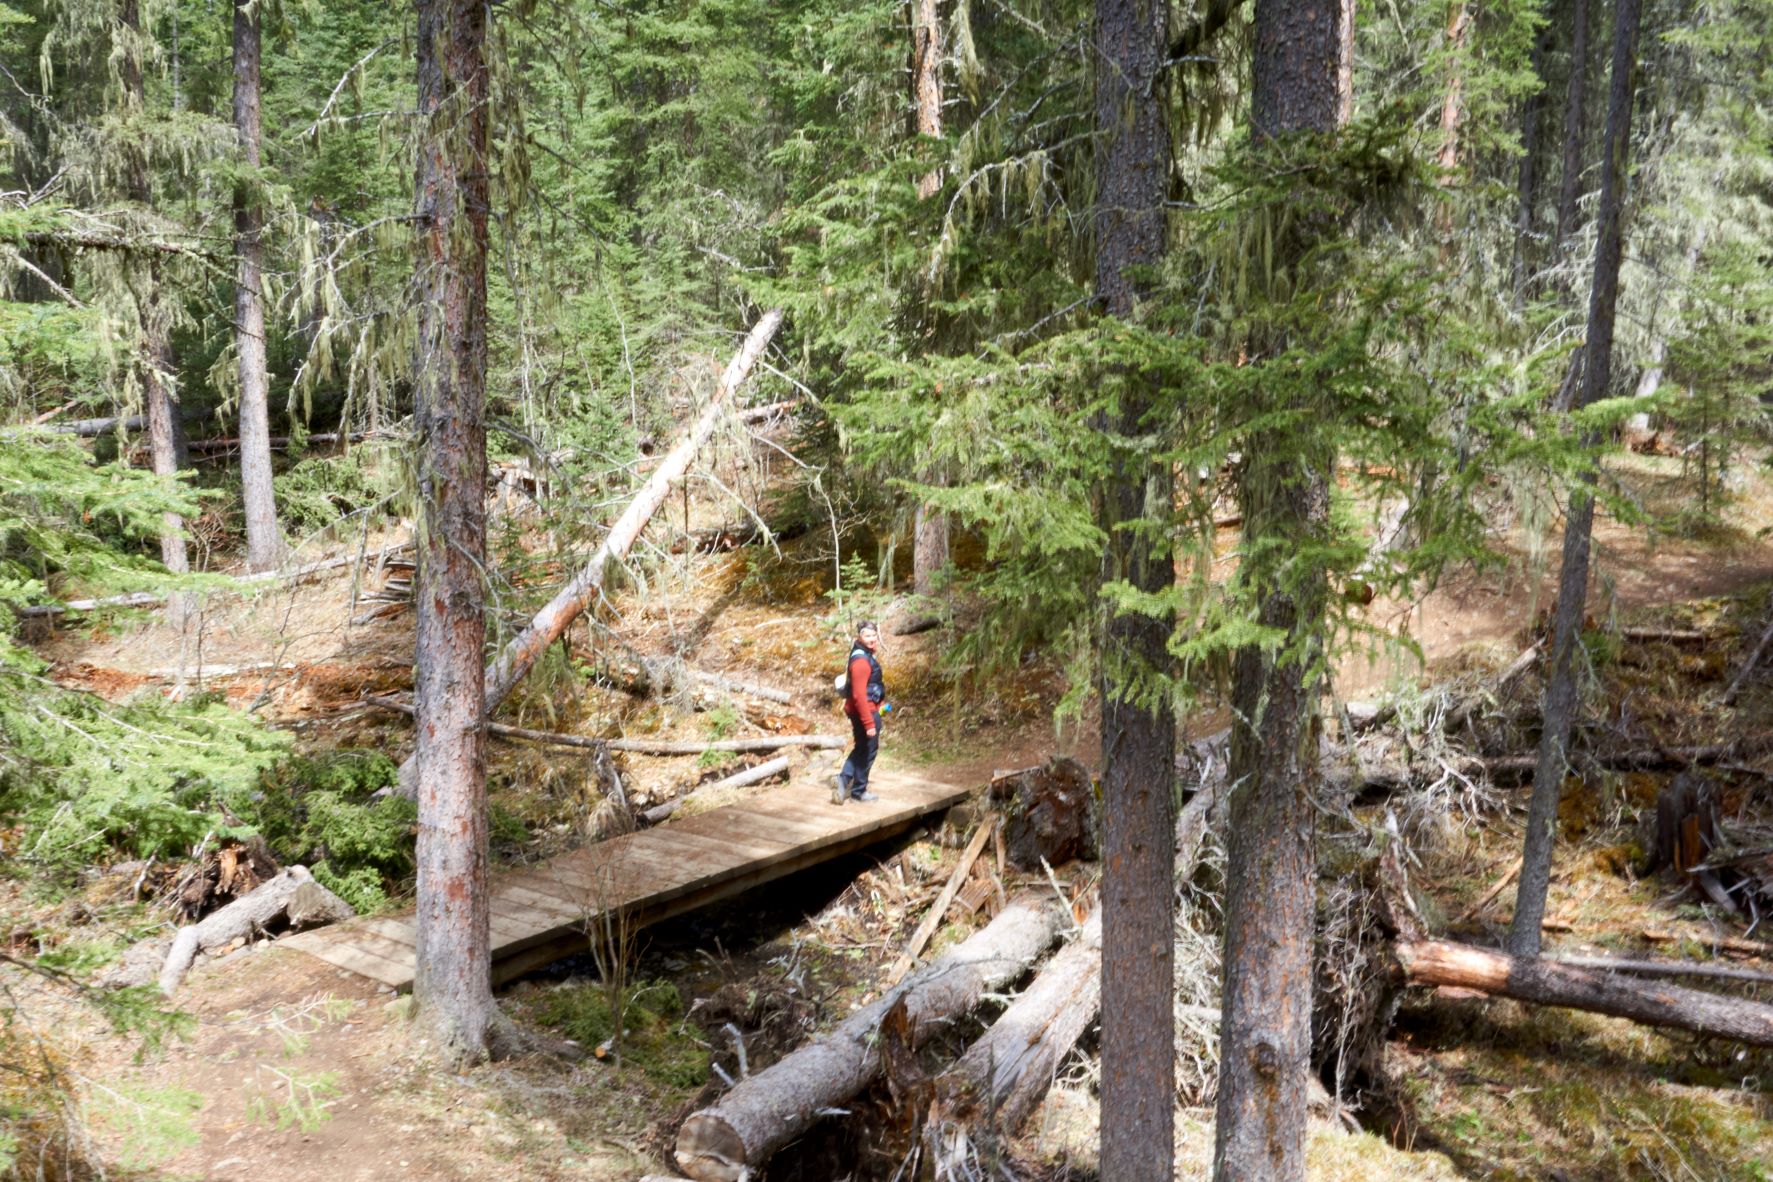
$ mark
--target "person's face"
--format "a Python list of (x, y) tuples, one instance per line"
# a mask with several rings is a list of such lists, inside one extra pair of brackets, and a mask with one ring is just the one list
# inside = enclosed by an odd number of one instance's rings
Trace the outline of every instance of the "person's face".
[(875, 628), (862, 629), (858, 634), (858, 639), (863, 646), (871, 651), (877, 650), (879, 643), (879, 633)]

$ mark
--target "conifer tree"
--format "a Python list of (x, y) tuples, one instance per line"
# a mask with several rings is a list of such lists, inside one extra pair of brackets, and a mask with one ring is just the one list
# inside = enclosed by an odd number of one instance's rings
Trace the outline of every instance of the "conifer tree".
[[(1174, 720), (1166, 694), (1152, 688), (1152, 673), (1166, 671), (1168, 619), (1145, 612), (1114, 610), (1103, 625), (1100, 639), (1103, 824), (1102, 1119), (1101, 1167), (1104, 1178), (1154, 1182), (1171, 1178), (1173, 1109)], [(1099, 0), (1096, 6), (1094, 108), (1098, 148), (1094, 218), (1096, 296), (1109, 316), (1131, 321), (1165, 249), (1170, 136), (1167, 120), (1167, 0)], [(1159, 595), (1175, 584), (1169, 549), (1149, 517), (1165, 518), (1174, 492), (1168, 462), (1156, 462), (1137, 445), (1157, 397), (1147, 374), (1124, 372), (1112, 376), (1120, 397), (1100, 425), (1113, 439), (1110, 471), (1099, 495), (1098, 519), (1105, 538), (1100, 581)]]
[[(141, 310), (138, 363), (154, 473), (171, 477), (189, 462), (177, 381), (177, 367), (171, 340), (172, 294), (166, 287), (159, 262), (150, 256), (136, 264), (144, 273), (139, 278), (144, 294), (136, 296)], [(145, 121), (147, 113), (145, 62), (147, 35), (142, 25), (138, 0), (120, 0), (116, 11), (113, 53), (123, 101), (123, 121)], [(121, 138), (126, 195), (143, 215), (153, 210), (153, 192), (145, 128), (131, 132), (126, 129)], [(179, 574), (189, 569), (183, 519), (170, 511), (164, 515), (160, 545), (163, 566)], [(183, 603), (177, 598), (172, 602), (175, 612)]]
[[(1584, 472), (1570, 493), (1539, 747), (1516, 900), (1507, 943), (1511, 955), (1535, 959), (1539, 954), (1560, 793), (1566, 769), (1568, 743), (1578, 703), (1576, 656), (1585, 616), (1590, 568), (1595, 476), (1592, 470)], [(1615, 17), (1599, 217), (1578, 410), (1606, 397), (1610, 384), (1624, 234), (1623, 217), (1636, 74), (1640, 0), (1618, 0)], [(1587, 443), (1592, 449), (1598, 441), (1591, 433)]]
[[(240, 461), (249, 570), (267, 570), (282, 560), (283, 542), (273, 491), (270, 446), (264, 298), (262, 287), (264, 215), (257, 194), (260, 181), (255, 177), (236, 185), (234, 200), (236, 270), (234, 332), (238, 364)], [(233, 0), (234, 121), (243, 165), (255, 170), (261, 165), (261, 0)]]
[[(1320, 571), (1286, 571), (1285, 555), (1321, 538), (1327, 528), (1331, 456), (1300, 447), (1302, 434), (1280, 427), (1255, 431), (1247, 441), (1238, 486), (1244, 517), (1244, 563), (1251, 567), (1259, 624), (1279, 641), (1244, 646), (1234, 658), (1223, 1000), (1214, 1175), (1216, 1182), (1300, 1182), (1304, 1177), (1306, 1085), (1311, 1041), (1311, 998), (1315, 887), (1314, 809), (1318, 777), (1316, 707), (1327, 589)], [(1346, 7), (1257, 0), (1250, 120), (1258, 154), (1283, 169), (1291, 158), (1321, 151), (1349, 110), (1340, 66), (1351, 31)], [(1314, 234), (1331, 228), (1304, 192), (1296, 210), (1265, 209), (1278, 240), (1265, 282), (1276, 290), (1296, 281)], [(1292, 402), (1250, 408), (1247, 413), (1282, 423), (1302, 408), (1302, 392)], [(1272, 333), (1252, 346), (1268, 356), (1302, 343)]]
[(488, 214), (488, 73), (485, 57), (487, 6), (479, 0), (418, 0), (416, 45), (420, 133), (415, 184), (417, 327), (414, 366), (422, 546), (416, 595), (415, 703), (418, 783), (416, 1004), (445, 1059), (468, 1063), (492, 1051), (499, 1017), (492, 994), (483, 697), (485, 626), (485, 414)]

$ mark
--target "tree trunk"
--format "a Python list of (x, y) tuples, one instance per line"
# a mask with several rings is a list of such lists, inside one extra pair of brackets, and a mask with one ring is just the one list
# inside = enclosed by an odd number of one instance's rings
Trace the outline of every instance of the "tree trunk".
[[(1275, 577), (1253, 569), (1260, 622), (1289, 638), (1280, 652), (1253, 647), (1239, 652), (1234, 663), (1231, 781), (1221, 1057), (1214, 1170), (1217, 1182), (1296, 1182), (1303, 1179), (1309, 1065), (1315, 870), (1313, 809), (1318, 777), (1317, 685), (1306, 676), (1318, 649), (1325, 590), (1318, 578), (1291, 587), (1261, 586)], [(1281, 0), (1257, 0), (1251, 117), (1257, 142), (1278, 148), (1293, 137), (1334, 134), (1344, 109), (1338, 65), (1350, 18), (1346, 6), (1290, 5)], [(1301, 440), (1291, 433), (1252, 441), (1240, 493), (1247, 537), (1285, 548), (1310, 541), (1327, 524), (1330, 457), (1300, 453)], [(1276, 270), (1293, 271), (1309, 244), (1310, 226), (1297, 222), (1290, 241), (1280, 244)]]
[[(1102, 1111), (1101, 1174), (1118, 1182), (1167, 1182), (1173, 1174), (1173, 861), (1174, 721), (1166, 694), (1133, 688), (1168, 669), (1168, 619), (1110, 610), (1100, 629), (1103, 844)], [(1110, 316), (1131, 321), (1142, 293), (1135, 270), (1155, 267), (1164, 256), (1171, 147), (1168, 128), (1167, 0), (1097, 0), (1094, 36), (1094, 120), (1098, 138), (1094, 219), (1096, 295)], [(1098, 520), (1107, 538), (1101, 570), (1102, 586), (1124, 582), (1145, 593), (1160, 593), (1175, 581), (1169, 554), (1153, 543), (1150, 530), (1120, 528), (1153, 512), (1166, 513), (1174, 498), (1170, 466), (1118, 447), (1099, 500)], [(1142, 435), (1156, 393), (1139, 374), (1115, 374), (1121, 399), (1101, 425), (1115, 437)]]
[[(238, 362), (240, 461), (249, 570), (270, 570), (282, 560), (284, 545), (276, 514), (270, 454), (267, 361), (262, 285), (263, 219), (255, 181), (235, 187), (234, 206), (236, 242), (235, 339)], [(255, 170), (261, 163), (260, 75), (261, 37), (257, 0), (233, 0), (234, 118), (243, 162)]]
[[(727, 398), (742, 383), (780, 325), (783, 312), (777, 309), (764, 313), (730, 363), (707, 406), (686, 437), (661, 462), (577, 575), (514, 637), (484, 670), (483, 714), (489, 716), (520, 681), (550, 644), (554, 643), (597, 597), (609, 565), (624, 558), (654, 513), (721, 420)], [(410, 799), (416, 792), (416, 755), (403, 763), (399, 771), (399, 794)]]
[[(1529, 1003), (1565, 1007), (1630, 1019), (1636, 1022), (1736, 1040), (1754, 1046), (1773, 1046), (1773, 1005), (1679, 987), (1632, 979), (1601, 971), (1532, 958), (1523, 959), (1461, 944), (1439, 941), (1399, 942), (1394, 952), (1411, 984), (1472, 989)], [(1636, 0), (1623, 0), (1622, 5), (1636, 5)]]
[(1537, 85), (1523, 102), (1521, 137), (1522, 152), (1517, 179), (1517, 204), (1512, 283), (1514, 302), (1517, 309), (1524, 305), (1527, 293), (1538, 186), (1538, 156), (1546, 93), (1544, 79), (1552, 32), (1549, 22), (1538, 32), (1532, 53), (1531, 68)]
[(416, 174), (419, 307), (415, 364), (415, 417), (421, 447), (419, 481), (421, 524), (415, 665), (418, 804), (415, 1001), (445, 1060), (461, 1064), (486, 1057), (498, 1016), (491, 990), (483, 687), (485, 524), (486, 261), (488, 200), (488, 76), (483, 58), (487, 7), (478, 0), (417, 0), (417, 72), (421, 136)]
[[(186, 464), (185, 439), (175, 376), (176, 364), (170, 340), (169, 310), (163, 302), (162, 281), (157, 263), (150, 261), (139, 300), (140, 313), (138, 363), (154, 473), (170, 477)], [(146, 93), (141, 41), (147, 36), (141, 24), (138, 0), (120, 0), (117, 19), (121, 28), (114, 59), (127, 113), (137, 119), (145, 117)], [(151, 211), (153, 200), (148, 158), (144, 140), (138, 135), (127, 137), (125, 176), (128, 197), (145, 215)], [(161, 539), (162, 564), (170, 571), (184, 574), (189, 568), (182, 518), (169, 511), (163, 515)]]
[[(912, 39), (911, 68), (914, 129), (917, 135), (938, 138), (943, 135), (939, 0), (914, 0), (912, 11)], [(950, 559), (948, 518), (932, 506), (920, 503), (915, 514), (913, 550), (913, 589), (918, 596), (934, 597), (940, 589), (940, 578)], [(934, 168), (917, 180), (916, 191), (919, 198), (927, 200), (938, 192), (943, 181), (941, 168)]]
[(1442, 183), (1450, 183), (1449, 175), (1458, 167), (1459, 153), (1458, 148), (1460, 123), (1463, 112), (1462, 100), (1465, 45), (1471, 22), (1471, 15), (1466, 0), (1455, 0), (1450, 10), (1446, 32), (1446, 43), (1452, 67), (1440, 114), (1441, 143), (1437, 153), (1437, 163), (1443, 174)]
[(904, 1004), (914, 1047), (972, 1009), (987, 992), (1017, 979), (1057, 936), (1062, 915), (1051, 903), (1018, 898), (981, 931), (841, 1023), (828, 1034), (796, 1050), (767, 1069), (742, 1080), (713, 1106), (692, 1114), (679, 1130), (674, 1154), (679, 1168), (699, 1182), (732, 1182), (761, 1167), (775, 1151), (810, 1128), (824, 1109), (841, 1104), (874, 1081), (881, 1067), (876, 1032), (889, 1009)]
[[(1574, 653), (1579, 645), (1588, 585), (1594, 501), (1594, 474), (1588, 471), (1571, 491), (1539, 751), (1524, 847), (1523, 865), (1507, 947), (1515, 957), (1530, 958), (1538, 956), (1561, 784), (1566, 772), (1567, 747), (1578, 699)], [(1600, 213), (1586, 340), (1583, 382), (1576, 404), (1578, 409), (1606, 396), (1609, 384), (1623, 238), (1622, 212), (1635, 78), (1640, 0), (1619, 0), (1616, 11)]]
[(1589, 0), (1570, 0), (1572, 36), (1563, 125), (1563, 149), (1555, 244), (1557, 256), (1561, 257), (1575, 228), (1585, 144), (1586, 119), (1585, 114), (1588, 61), (1588, 30)]

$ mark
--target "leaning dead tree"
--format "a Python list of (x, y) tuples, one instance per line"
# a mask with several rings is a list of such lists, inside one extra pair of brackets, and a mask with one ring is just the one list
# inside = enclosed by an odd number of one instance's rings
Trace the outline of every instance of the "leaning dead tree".
[[(728, 400), (745, 379), (778, 330), (784, 314), (781, 309), (771, 309), (761, 317), (727, 367), (703, 411), (686, 436), (664, 458), (575, 577), (515, 636), (486, 668), (482, 711), (488, 715), (505, 699), (545, 651), (589, 607), (601, 591), (608, 566), (624, 558), (677, 481), (684, 476), (698, 451), (710, 438), (726, 412)], [(411, 799), (417, 792), (414, 762), (410, 756), (400, 768), (400, 794)]]
[(678, 1166), (697, 1182), (734, 1182), (751, 1175), (778, 1149), (809, 1129), (823, 1111), (859, 1093), (877, 1077), (882, 1066), (877, 1033), (891, 1010), (903, 1006), (911, 1046), (919, 1045), (955, 1018), (970, 1011), (985, 994), (1019, 977), (1057, 937), (1062, 916), (1056, 905), (1036, 899), (1017, 898), (985, 928), (854, 1015), (825, 1036), (802, 1047), (765, 1070), (742, 1080), (713, 1106), (692, 1114), (679, 1131), (675, 1152)]

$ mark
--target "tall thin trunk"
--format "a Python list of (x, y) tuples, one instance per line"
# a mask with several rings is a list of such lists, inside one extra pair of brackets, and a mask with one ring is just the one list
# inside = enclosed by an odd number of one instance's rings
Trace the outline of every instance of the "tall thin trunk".
[[(1464, 78), (1462, 58), (1471, 22), (1471, 14), (1466, 0), (1455, 0), (1450, 9), (1446, 34), (1447, 47), (1452, 67), (1443, 101), (1439, 124), (1441, 144), (1437, 152), (1437, 164), (1444, 174), (1452, 173), (1459, 164), (1459, 131), (1463, 110), (1463, 92)], [(1443, 174), (1443, 183), (1447, 183), (1448, 178)]]
[[(938, 138), (943, 134), (942, 121), (941, 47), (938, 0), (915, 0), (912, 9), (912, 46), (911, 59), (912, 99), (915, 133)], [(941, 575), (950, 562), (949, 525), (946, 515), (924, 503), (915, 512), (913, 554), (914, 590), (918, 596), (934, 596), (939, 590)], [(938, 192), (942, 183), (942, 170), (936, 167), (917, 180), (916, 191), (919, 197), (927, 200)]]
[[(1594, 500), (1594, 474), (1588, 472), (1571, 491), (1539, 751), (1515, 906), (1507, 943), (1511, 955), (1531, 959), (1539, 955), (1559, 796), (1566, 769), (1567, 746), (1578, 702), (1574, 652), (1579, 644), (1588, 587)], [(1640, 0), (1617, 0), (1598, 229), (1588, 320), (1583, 381), (1575, 406), (1584, 407), (1605, 396), (1609, 387), (1623, 239), (1622, 213), (1634, 93)]]
[(1521, 156), (1518, 170), (1516, 228), (1512, 269), (1512, 288), (1516, 308), (1523, 306), (1527, 295), (1531, 245), (1534, 230), (1538, 183), (1538, 157), (1546, 94), (1545, 66), (1552, 37), (1549, 21), (1538, 33), (1532, 53), (1531, 66), (1536, 83), (1522, 105)]
[[(1325, 592), (1320, 576), (1282, 588), (1262, 553), (1307, 543), (1327, 526), (1330, 457), (1304, 450), (1296, 432), (1252, 439), (1239, 492), (1261, 623), (1289, 638), (1283, 651), (1245, 648), (1234, 662), (1225, 953), (1214, 1177), (1219, 1182), (1298, 1182), (1303, 1179), (1310, 1035), (1315, 856), (1314, 843), (1318, 685), (1308, 677), (1320, 640)], [(1283, 0), (1258, 0), (1255, 12), (1252, 120), (1257, 143), (1279, 153), (1290, 139), (1333, 135), (1347, 109), (1338, 62), (1352, 16), (1346, 5), (1299, 5)], [(1278, 246), (1275, 272), (1294, 275), (1323, 218), (1309, 215)], [(1264, 352), (1280, 351), (1287, 341), (1261, 341)]]
[[(152, 469), (157, 474), (170, 477), (187, 464), (186, 445), (175, 375), (175, 360), (171, 343), (168, 311), (162, 302), (162, 285), (157, 262), (148, 262), (149, 273), (143, 285), (138, 359), (149, 434)], [(139, 120), (146, 112), (146, 96), (142, 46), (143, 33), (137, 0), (122, 0), (118, 7), (119, 39), (116, 61), (126, 112)], [(126, 137), (125, 183), (128, 197), (146, 214), (152, 207), (152, 190), (147, 152), (140, 135)], [(168, 511), (163, 517), (161, 540), (162, 565), (179, 574), (189, 569), (183, 522), (179, 514)]]
[(487, 9), (483, 0), (417, 0), (417, 79), (422, 132), (416, 171), (419, 313), (415, 365), (415, 407), (420, 443), (421, 556), (416, 601), (415, 695), (419, 821), (417, 844), (417, 963), (414, 992), (420, 1011), (447, 1059), (479, 1059), (489, 1052), (498, 1015), (491, 991), (483, 707), (484, 667), (485, 454), (486, 272), (488, 201), (488, 76), (483, 56)]
[(1588, 32), (1589, 0), (1571, 0), (1572, 38), (1563, 125), (1562, 170), (1558, 203), (1555, 245), (1558, 256), (1562, 256), (1575, 229), (1587, 125), (1585, 115), (1588, 62)]
[[(243, 185), (236, 189), (234, 204), (236, 244), (235, 334), (240, 390), (240, 458), (249, 570), (260, 571), (272, 568), (283, 558), (283, 540), (277, 519), (272, 480), (264, 308), (262, 301), (262, 215), (253, 186)], [(260, 75), (261, 41), (257, 0), (235, 0), (233, 17), (234, 120), (243, 162), (256, 169), (261, 161)]]
[[(1102, 1024), (1102, 1177), (1124, 1182), (1171, 1179), (1173, 1120), (1173, 851), (1174, 721), (1163, 702), (1137, 703), (1124, 699), (1132, 673), (1141, 668), (1163, 670), (1168, 662), (1166, 621), (1131, 613), (1109, 615), (1101, 638), (1104, 849)], [(1133, 272), (1159, 263), (1167, 243), (1165, 207), (1170, 163), (1165, 60), (1168, 0), (1099, 0), (1096, 7), (1094, 107), (1098, 138), (1095, 291), (1110, 315), (1131, 320), (1140, 295)], [(1101, 571), (1103, 583), (1123, 580), (1145, 592), (1160, 592), (1175, 581), (1169, 553), (1151, 541), (1150, 531), (1118, 528), (1171, 506), (1173, 495), (1170, 467), (1118, 449), (1098, 509), (1107, 542)], [(1156, 393), (1137, 375), (1124, 374), (1121, 401), (1105, 426), (1122, 438), (1142, 434)]]

